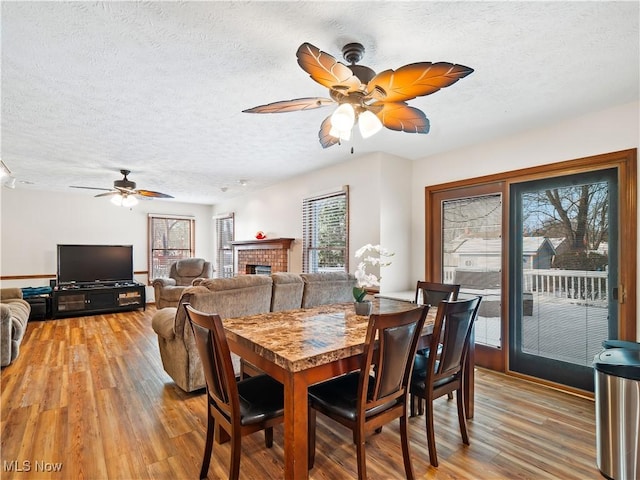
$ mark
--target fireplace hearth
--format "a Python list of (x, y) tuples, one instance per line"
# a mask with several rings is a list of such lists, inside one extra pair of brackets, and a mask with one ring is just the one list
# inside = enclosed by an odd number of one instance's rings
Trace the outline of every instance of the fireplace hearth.
[(234, 248), (234, 256), (236, 263), (236, 272), (241, 275), (244, 274), (266, 274), (289, 271), (289, 251), (294, 238), (275, 238), (271, 239), (240, 241), (231, 242)]
[(268, 275), (272, 273), (272, 269), (270, 265), (257, 265), (247, 264), (245, 270), (245, 274), (249, 274)]

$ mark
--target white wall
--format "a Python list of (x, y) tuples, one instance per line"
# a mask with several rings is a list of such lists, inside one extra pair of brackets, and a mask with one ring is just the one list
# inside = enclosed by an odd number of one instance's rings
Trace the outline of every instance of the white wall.
[(412, 170), (412, 162), (403, 158), (389, 156), (381, 163), (380, 179), (381, 183), (379, 204), (380, 208), (380, 245), (394, 253), (391, 265), (382, 269), (380, 273), (381, 281), (380, 290), (384, 292), (394, 292), (415, 289), (415, 281), (408, 274), (411, 270), (412, 261), (411, 242), (411, 189), (406, 187), (410, 184), (410, 178)]
[(343, 163), (294, 178), (253, 194), (219, 204), (214, 208), (217, 213), (235, 212), (236, 240), (252, 240), (258, 230), (262, 230), (270, 238), (291, 237), (296, 239), (290, 253), (290, 272), (302, 272), (302, 201), (306, 198), (340, 189), (342, 185), (349, 185), (350, 219), (350, 271), (354, 272), (357, 264), (353, 253), (364, 244), (381, 244), (396, 253), (392, 265), (383, 271), (383, 284), (387, 290), (404, 289), (410, 260), (409, 244), (411, 197), (406, 186), (410, 183), (411, 161), (381, 153), (377, 153), (348, 159)]
[[(0, 265), (0, 276), (13, 276), (56, 275), (56, 244), (130, 244), (134, 246), (134, 271), (147, 271), (147, 214), (152, 213), (195, 216), (196, 221), (196, 255), (212, 259), (214, 255), (211, 213), (213, 209), (209, 206), (197, 205), (157, 200), (142, 200), (132, 210), (111, 205), (108, 199), (73, 193), (46, 192), (18, 187), (14, 190), (2, 188), (0, 195), (1, 226)], [(49, 284), (46, 278), (2, 281), (2, 287), (45, 286)], [(147, 275), (137, 275), (135, 279), (142, 283), (147, 283)], [(152, 288), (147, 288), (147, 301), (154, 301)]]
[[(640, 124), (639, 119), (640, 103), (635, 102), (569, 120), (560, 123), (506, 138), (425, 158), (413, 163), (412, 184), (412, 259), (412, 278), (424, 277), (425, 255), (425, 191), (426, 186), (444, 183), (540, 165), (559, 162), (638, 147), (640, 143)], [(637, 332), (640, 341), (640, 301)]]

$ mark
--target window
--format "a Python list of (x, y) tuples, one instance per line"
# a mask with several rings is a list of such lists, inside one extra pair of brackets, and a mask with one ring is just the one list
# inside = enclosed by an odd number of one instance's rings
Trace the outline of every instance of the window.
[(333, 271), (348, 271), (348, 186), (344, 186), (343, 190), (303, 200), (303, 272), (310, 273)]
[(218, 278), (226, 278), (233, 277), (234, 273), (233, 252), (233, 247), (231, 243), (234, 239), (234, 213), (215, 218), (216, 236), (217, 266), (214, 276)]
[(180, 259), (193, 257), (195, 249), (195, 219), (187, 217), (181, 217), (149, 215), (149, 279), (162, 278), (168, 278), (171, 264)]

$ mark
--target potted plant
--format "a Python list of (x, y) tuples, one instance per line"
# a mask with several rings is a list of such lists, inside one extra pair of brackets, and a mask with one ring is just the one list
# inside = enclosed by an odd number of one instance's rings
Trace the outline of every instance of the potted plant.
[(380, 285), (380, 280), (375, 274), (367, 272), (367, 265), (383, 267), (390, 265), (391, 261), (383, 259), (395, 255), (378, 245), (367, 244), (357, 250), (354, 256), (360, 260), (356, 270), (355, 275), (357, 282), (357, 286), (353, 288), (353, 294), (355, 301), (354, 305), (356, 314), (368, 316), (371, 312), (372, 304), (370, 300), (366, 300), (367, 291), (366, 287), (376, 287)]

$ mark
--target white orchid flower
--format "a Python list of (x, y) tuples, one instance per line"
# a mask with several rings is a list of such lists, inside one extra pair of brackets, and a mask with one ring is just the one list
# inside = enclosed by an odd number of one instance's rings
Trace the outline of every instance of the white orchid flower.
[(367, 273), (366, 270), (367, 265), (383, 267), (391, 265), (391, 261), (382, 261), (382, 257), (390, 257), (395, 254), (377, 245), (367, 244), (357, 250), (355, 254), (355, 258), (361, 258), (367, 252), (374, 252), (378, 255), (366, 255), (359, 263), (355, 272), (355, 276), (360, 290), (365, 287), (380, 287), (380, 279), (374, 274)]

